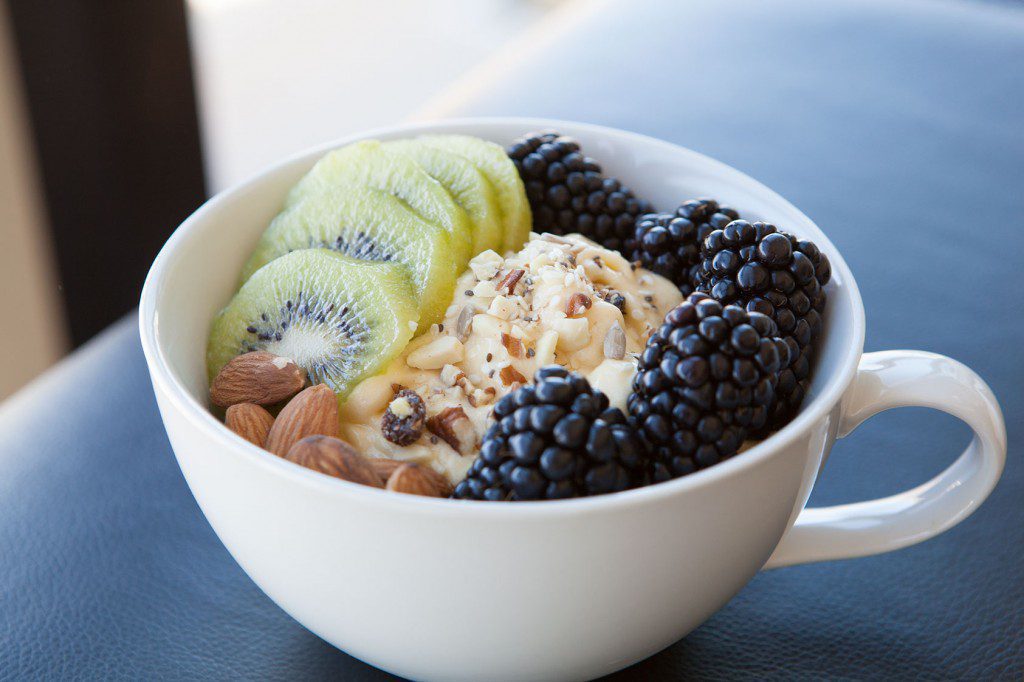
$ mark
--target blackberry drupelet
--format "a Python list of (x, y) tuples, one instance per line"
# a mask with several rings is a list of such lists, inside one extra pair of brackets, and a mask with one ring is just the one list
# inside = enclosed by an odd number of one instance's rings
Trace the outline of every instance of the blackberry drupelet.
[(702, 245), (702, 262), (696, 288), (725, 303), (741, 305), (749, 311), (759, 312), (773, 318), (789, 348), (790, 363), (781, 372), (777, 388), (777, 402), (767, 426), (771, 429), (778, 428), (791, 418), (802, 402), (809, 381), (812, 346), (821, 333), (826, 294), (823, 288), (831, 276), (831, 267), (827, 257), (811, 242), (780, 231), (771, 223), (736, 220), (708, 235)]
[(610, 249), (625, 252), (625, 242), (631, 238), (637, 216), (650, 211), (650, 205), (637, 197), (616, 179), (604, 177), (600, 167), (593, 159), (584, 156), (577, 141), (552, 131), (526, 134), (507, 149), (524, 182), (533, 217), (533, 231), (560, 234), (578, 232)]
[(633, 261), (639, 261), (642, 266), (672, 280), (685, 296), (693, 292), (701, 261), (700, 246), (704, 238), (713, 230), (722, 227), (740, 216), (734, 209), (720, 206), (714, 199), (705, 198), (687, 201), (677, 208), (675, 213), (651, 213), (640, 216), (637, 220), (633, 236), (625, 245), (627, 250), (624, 254)]
[(716, 200), (708, 198), (687, 200), (677, 208), (676, 213), (679, 217), (687, 218), (696, 225), (709, 225), (714, 229), (720, 229), (733, 220), (740, 218), (738, 212), (731, 208), (719, 205)]
[(788, 359), (788, 350), (771, 319), (756, 312), (750, 313), (737, 306), (726, 306), (703, 293), (694, 293), (666, 315), (664, 323), (651, 335), (641, 356), (628, 405), (630, 413), (649, 445), (651, 462), (650, 477), (654, 483), (681, 476), (717, 463), (735, 454), (749, 434), (763, 427), (768, 417), (780, 368)]
[(535, 384), (521, 387), (499, 400), (494, 409), (495, 423), (486, 433), (478, 456), (464, 479), (455, 488), (453, 498), (504, 501), (559, 499), (617, 492), (643, 484), (647, 461), (645, 445), (620, 409), (610, 407), (606, 395), (590, 387), (585, 378), (553, 364), (539, 369), (535, 376)]

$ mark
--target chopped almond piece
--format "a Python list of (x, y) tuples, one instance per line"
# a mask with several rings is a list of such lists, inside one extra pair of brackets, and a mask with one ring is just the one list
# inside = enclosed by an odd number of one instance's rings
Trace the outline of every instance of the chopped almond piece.
[(566, 311), (566, 317), (573, 318), (583, 315), (585, 310), (590, 309), (592, 305), (592, 301), (590, 297), (582, 293), (574, 293), (570, 298), (567, 304)]
[(502, 279), (497, 288), (500, 289), (505, 288), (510, 295), (514, 292), (515, 286), (524, 275), (525, 271), (521, 269), (513, 269)]

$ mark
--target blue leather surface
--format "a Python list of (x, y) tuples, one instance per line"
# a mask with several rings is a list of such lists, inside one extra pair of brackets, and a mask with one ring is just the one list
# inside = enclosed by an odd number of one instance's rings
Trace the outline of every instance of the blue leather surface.
[[(987, 503), (967, 521), (939, 538), (893, 554), (765, 572), (707, 624), (659, 655), (614, 677), (621, 679), (1020, 679), (1024, 674), (1024, 475), (1018, 461), (1024, 403), (1022, 270), (1024, 251), (1024, 10), (1014, 5), (955, 2), (882, 2), (664, 3), (651, 0), (602, 6), (552, 42), (526, 45), (516, 66), (451, 114), (518, 114), (578, 119), (628, 128), (671, 140), (720, 158), (772, 186), (814, 218), (842, 250), (860, 283), (868, 310), (868, 349), (919, 347), (960, 358), (988, 380), (1004, 407), (1011, 447), (1005, 476)], [(131, 319), (113, 329), (0, 410), (0, 679), (383, 679), (387, 676), (333, 649), (302, 629), (268, 601), (231, 560), (199, 513), (177, 469), (159, 422)], [(878, 416), (836, 447), (811, 502), (824, 505), (891, 493), (923, 481), (951, 461), (968, 439), (966, 429), (951, 418), (915, 409)]]

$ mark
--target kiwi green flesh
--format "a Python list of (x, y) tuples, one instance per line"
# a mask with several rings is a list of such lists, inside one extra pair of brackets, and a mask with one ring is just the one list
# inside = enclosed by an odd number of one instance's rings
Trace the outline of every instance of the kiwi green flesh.
[(504, 230), (503, 251), (518, 251), (528, 239), (532, 226), (532, 216), (523, 183), (513, 163), (501, 146), (480, 138), (464, 135), (425, 135), (416, 139), (428, 145), (462, 156), (474, 164), (490, 181), (495, 191), (502, 216)]
[(443, 227), (451, 235), (451, 246), (458, 272), (462, 272), (472, 255), (472, 223), (466, 211), (458, 204), (444, 187), (411, 158), (388, 150), (377, 140), (364, 140), (329, 152), (298, 182), (288, 195), (286, 208), (308, 195), (346, 191), (353, 186), (366, 186), (389, 193), (403, 201), (423, 219)]
[(412, 288), (405, 268), (393, 263), (361, 261), (324, 249), (310, 249), (292, 252), (272, 261), (255, 272), (213, 322), (207, 348), (207, 371), (211, 381), (225, 364), (236, 355), (261, 349), (292, 359), (305, 369), (311, 382), (326, 384), (343, 400), (359, 381), (384, 369), (389, 362), (399, 355), (413, 334), (418, 315)]
[(416, 139), (404, 139), (384, 143), (388, 150), (408, 156), (418, 163), (428, 174), (443, 185), (457, 202), (468, 214), (473, 224), (473, 255), (487, 250), (501, 251), (504, 231), (496, 193), (490, 181), (466, 158), (426, 144)]
[(393, 262), (407, 268), (418, 302), (420, 331), (441, 320), (454, 292), (456, 275), (449, 234), (443, 228), (423, 220), (404, 203), (389, 193), (362, 186), (354, 186), (343, 191), (310, 194), (285, 209), (270, 224), (243, 270), (243, 282), (265, 264), (283, 255), (299, 249), (326, 248), (360, 260)]

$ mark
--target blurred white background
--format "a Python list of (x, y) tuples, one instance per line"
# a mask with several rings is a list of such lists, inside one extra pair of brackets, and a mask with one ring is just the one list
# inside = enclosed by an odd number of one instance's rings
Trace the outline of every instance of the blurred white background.
[(401, 122), (524, 31), (544, 23), (560, 0), (379, 0), (187, 0), (208, 187), (212, 193), (242, 179), (274, 161), (302, 149), (355, 131)]

